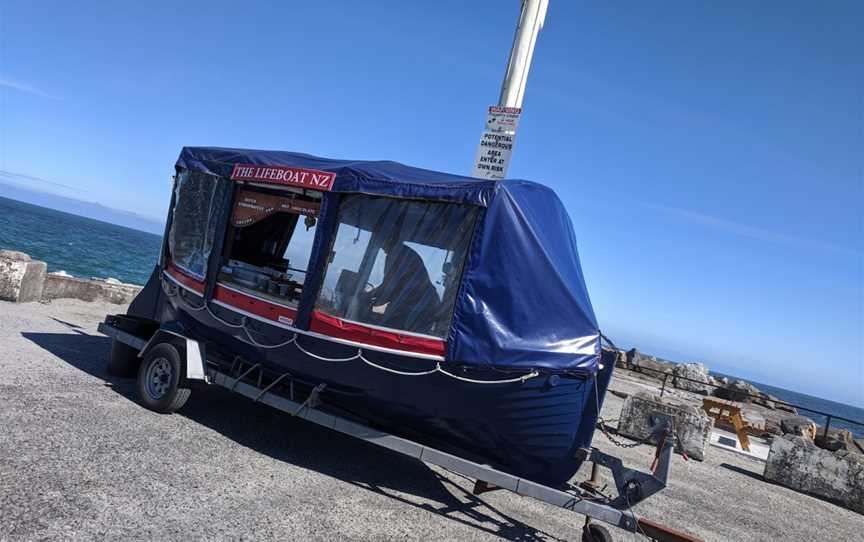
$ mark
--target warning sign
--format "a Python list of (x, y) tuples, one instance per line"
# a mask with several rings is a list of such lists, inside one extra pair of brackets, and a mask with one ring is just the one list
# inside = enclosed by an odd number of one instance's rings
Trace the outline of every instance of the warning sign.
[(515, 135), (521, 113), (521, 108), (516, 108), (496, 106), (490, 106), (486, 122), (485, 130), (495, 132), (503, 132)]
[(496, 180), (504, 179), (508, 168), (519, 120), (521, 109), (496, 106), (491, 106), (488, 112), (485, 129), (482, 135), (475, 159), (472, 176), (482, 178)]
[(474, 165), (473, 176), (481, 178), (500, 180), (505, 178), (513, 147), (514, 135), (484, 131), (481, 138)]

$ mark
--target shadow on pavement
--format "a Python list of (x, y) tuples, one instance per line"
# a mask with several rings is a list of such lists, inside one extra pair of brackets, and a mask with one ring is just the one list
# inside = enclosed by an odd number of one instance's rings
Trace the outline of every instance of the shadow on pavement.
[(82, 327), (72, 323), (59, 319), (55, 317), (50, 317), (50, 319), (51, 319), (70, 328), (78, 330), (83, 329)]
[(47, 333), (21, 332), (22, 336), (74, 367), (104, 381), (105, 385), (126, 398), (134, 401), (135, 391), (135, 381), (111, 376), (107, 372), (107, 361), (111, 345), (110, 339), (100, 335), (90, 335), (79, 329), (75, 325), (70, 325), (72, 333)]
[[(474, 481), (466, 478), (463, 483), (457, 483), (439, 474), (421, 462), (303, 421), (294, 419), (284, 413), (214, 386), (194, 390), (191, 399), (178, 414), (207, 427), (244, 446), (278, 460), (318, 472), (463, 524), (510, 540), (527, 541), (557, 539), (548, 533), (536, 529), (504, 513), (470, 492)], [(101, 380), (114, 391), (135, 402), (135, 381), (111, 376), (105, 370), (111, 342), (107, 337), (92, 335), (73, 329), (74, 333), (21, 333), (24, 337), (70, 365)]]
[(766, 482), (762, 475), (744, 468), (729, 464), (725, 463), (721, 463), (720, 467), (737, 473), (751, 478), (761, 482)]

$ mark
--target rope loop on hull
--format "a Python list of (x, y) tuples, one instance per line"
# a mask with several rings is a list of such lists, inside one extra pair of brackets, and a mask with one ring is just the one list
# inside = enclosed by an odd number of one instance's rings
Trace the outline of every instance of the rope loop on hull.
[(225, 320), (214, 313), (206, 301), (199, 307), (191, 306), (180, 292), (180, 288), (175, 286), (173, 292), (163, 277), (162, 284), (163, 290), (168, 297), (176, 298), (185, 310), (192, 312), (206, 310), (210, 317), (225, 326), (234, 329), (241, 329), (246, 338), (236, 337), (242, 341), (262, 349), (276, 349), (286, 347), (292, 344), (301, 352), (306, 355), (318, 360), (331, 363), (341, 363), (359, 360), (369, 366), (382, 371), (402, 376), (426, 376), (438, 373), (457, 380), (474, 384), (489, 385), (521, 383), (541, 375), (538, 371), (534, 370), (518, 377), (499, 380), (486, 380), (474, 379), (457, 375), (442, 368), (440, 362), (436, 362), (435, 367), (429, 370), (416, 372), (405, 371), (389, 368), (371, 361), (365, 357), (362, 348), (357, 348), (357, 353), (350, 357), (330, 358), (319, 355), (304, 348), (298, 341), (298, 335), (295, 331), (289, 340), (276, 344), (265, 344), (256, 340), (249, 331), (246, 315), (242, 315), (239, 322), (235, 323)]

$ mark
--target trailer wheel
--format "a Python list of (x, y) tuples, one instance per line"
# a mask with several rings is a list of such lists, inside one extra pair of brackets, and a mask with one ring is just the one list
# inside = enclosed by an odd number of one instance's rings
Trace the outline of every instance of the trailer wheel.
[(611, 534), (607, 528), (601, 525), (594, 523), (589, 523), (584, 526), (582, 537), (582, 542), (614, 542)]
[(131, 378), (135, 376), (139, 365), (138, 352), (133, 348), (113, 338), (107, 366), (107, 370), (110, 375), (125, 378)]
[(173, 413), (180, 409), (186, 402), (192, 392), (184, 375), (182, 359), (176, 348), (169, 343), (160, 343), (152, 348), (145, 357), (139, 368), (137, 385), (139, 398), (147, 408), (162, 413)]

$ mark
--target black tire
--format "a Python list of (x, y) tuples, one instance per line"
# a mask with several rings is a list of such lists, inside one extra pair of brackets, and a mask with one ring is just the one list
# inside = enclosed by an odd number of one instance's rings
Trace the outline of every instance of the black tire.
[(137, 357), (138, 351), (131, 347), (113, 338), (107, 366), (108, 373), (113, 376), (125, 378), (131, 378), (135, 377), (141, 360)]
[(611, 534), (607, 528), (596, 523), (589, 523), (583, 528), (582, 542), (614, 542)]
[(144, 358), (138, 371), (137, 389), (140, 400), (149, 409), (162, 413), (172, 413), (178, 411), (187, 401), (191, 393), (188, 381), (185, 377), (185, 365), (177, 349), (169, 343), (160, 343), (152, 348)]

